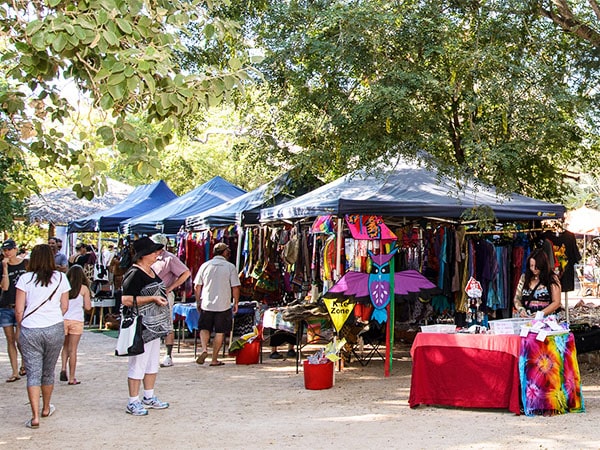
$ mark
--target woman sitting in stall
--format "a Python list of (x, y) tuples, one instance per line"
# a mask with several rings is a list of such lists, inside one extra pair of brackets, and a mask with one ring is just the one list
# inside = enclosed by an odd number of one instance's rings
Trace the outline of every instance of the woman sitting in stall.
[(527, 260), (526, 269), (519, 282), (514, 301), (514, 305), (520, 317), (534, 316), (538, 311), (542, 311), (546, 316), (556, 312), (561, 308), (561, 301), (560, 297), (561, 287), (559, 278), (551, 269), (545, 252), (541, 249), (536, 249), (529, 256)]

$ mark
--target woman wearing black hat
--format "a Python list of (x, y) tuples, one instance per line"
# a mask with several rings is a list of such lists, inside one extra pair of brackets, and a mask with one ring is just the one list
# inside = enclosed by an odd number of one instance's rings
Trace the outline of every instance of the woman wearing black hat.
[(1, 290), (0, 303), (0, 325), (3, 329), (7, 340), (7, 349), (12, 370), (12, 374), (5, 382), (13, 382), (19, 380), (21, 375), (25, 375), (25, 369), (22, 361), (20, 372), (18, 368), (18, 355), (16, 341), (16, 329), (17, 324), (14, 311), (15, 307), (16, 283), (20, 276), (26, 272), (26, 267), (27, 261), (17, 256), (18, 251), (16, 243), (13, 239), (7, 239), (1, 246), (3, 254), (2, 265), (2, 272), (0, 286)]
[[(128, 382), (129, 396), (126, 412), (133, 415), (139, 416), (148, 414), (148, 409), (168, 409), (169, 403), (160, 401), (154, 394), (154, 387), (159, 366), (160, 348), (160, 338), (167, 335), (172, 328), (165, 286), (162, 281), (151, 268), (164, 245), (154, 243), (149, 237), (144, 237), (133, 242), (135, 253), (133, 258), (134, 264), (124, 276), (122, 288), (122, 304), (127, 307), (132, 307), (135, 299), (140, 313), (143, 317), (144, 331), (143, 329), (144, 353), (129, 357)], [(144, 393), (142, 401), (139, 400), (139, 390), (143, 380)]]

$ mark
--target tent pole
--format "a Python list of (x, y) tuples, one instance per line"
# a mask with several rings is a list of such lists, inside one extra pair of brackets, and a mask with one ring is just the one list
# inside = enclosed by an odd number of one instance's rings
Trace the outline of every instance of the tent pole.
[(238, 273), (240, 272), (241, 268), (241, 257), (243, 245), (244, 236), (245, 232), (244, 228), (240, 225), (235, 225), (239, 228), (237, 229), (238, 239), (237, 251), (236, 260), (236, 266)]
[(343, 226), (343, 219), (338, 217), (337, 222), (337, 233), (336, 266), (336, 270), (334, 276), (335, 281), (338, 281), (341, 277), (343, 273), (342, 260), (341, 262), (342, 248)]

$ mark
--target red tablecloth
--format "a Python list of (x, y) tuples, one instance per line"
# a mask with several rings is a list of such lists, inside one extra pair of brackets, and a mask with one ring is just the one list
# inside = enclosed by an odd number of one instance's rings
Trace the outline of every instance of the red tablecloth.
[(520, 337), (516, 335), (479, 335), (419, 333), (416, 337), (411, 350), (413, 366), (409, 402), (410, 407), (415, 407), (421, 404), (479, 408), (501, 408), (519, 414), (520, 410), (519, 398), (520, 394), (519, 367)]

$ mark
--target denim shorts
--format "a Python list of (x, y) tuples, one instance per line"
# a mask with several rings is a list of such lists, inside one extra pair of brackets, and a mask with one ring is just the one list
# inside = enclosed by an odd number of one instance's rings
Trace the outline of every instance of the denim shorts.
[(15, 316), (15, 312), (13, 308), (0, 308), (0, 327), (16, 326), (17, 324)]

